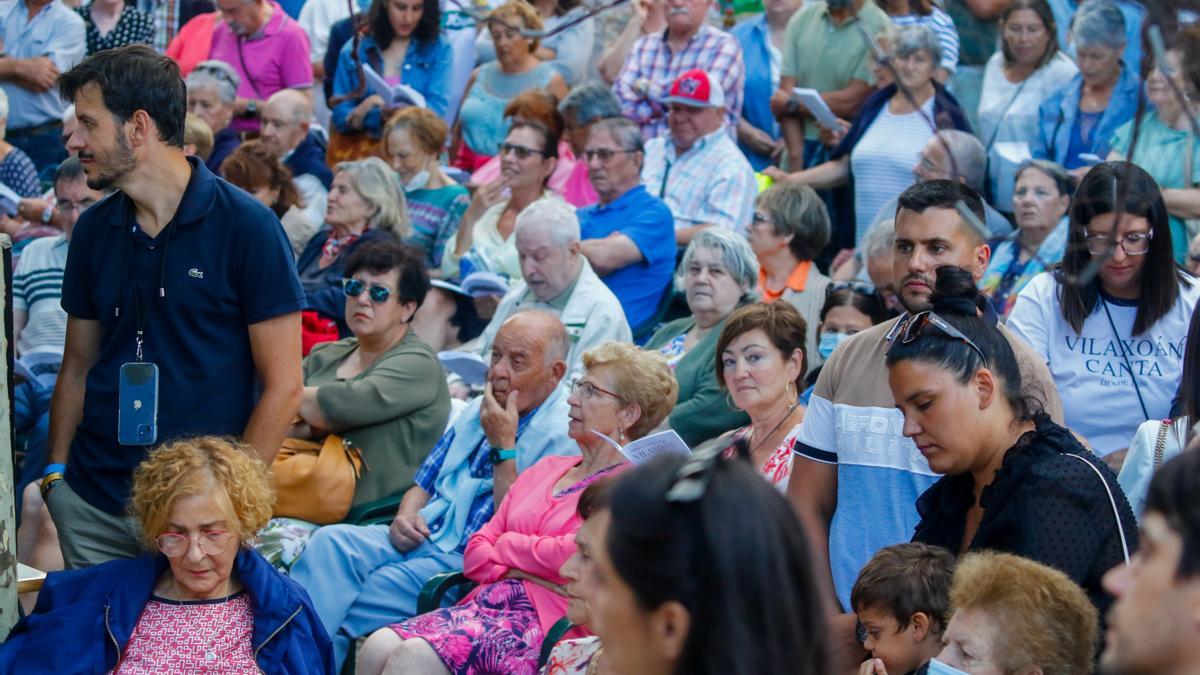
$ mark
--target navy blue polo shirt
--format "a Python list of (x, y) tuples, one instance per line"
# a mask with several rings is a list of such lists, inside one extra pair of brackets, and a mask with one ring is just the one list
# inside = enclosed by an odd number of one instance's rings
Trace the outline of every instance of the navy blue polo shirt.
[[(148, 448), (120, 445), (117, 440), (119, 368), (135, 358), (136, 315), (132, 281), (135, 274), (142, 293), (145, 322), (144, 359), (159, 366), (158, 442), (202, 434), (241, 435), (257, 400), (256, 373), (249, 340), (248, 325), (304, 309), (304, 299), (289, 244), (277, 216), (250, 195), (213, 175), (202, 163), (191, 157), (192, 174), (173, 221), (152, 239), (136, 225), (133, 203), (124, 193), (115, 193), (82, 213), (74, 231), (63, 280), (62, 307), (73, 318), (98, 321), (102, 329), (97, 361), (88, 373), (82, 420), (71, 443), (66, 480), (88, 504), (114, 514), (123, 512), (128, 498), (132, 471), (146, 456)], [(164, 298), (157, 293), (165, 250)]]
[(583, 240), (604, 238), (616, 232), (626, 235), (636, 244), (643, 256), (643, 260), (610, 273), (601, 278), (620, 302), (630, 326), (636, 328), (653, 316), (666, 286), (671, 280), (674, 270), (676, 252), (674, 218), (668, 206), (660, 199), (651, 195), (643, 186), (637, 185), (607, 205), (596, 204), (577, 210)]

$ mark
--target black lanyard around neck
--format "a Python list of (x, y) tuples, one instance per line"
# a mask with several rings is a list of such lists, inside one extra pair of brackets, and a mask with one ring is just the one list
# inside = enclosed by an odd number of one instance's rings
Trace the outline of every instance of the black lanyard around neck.
[[(136, 361), (143, 361), (143, 352), (144, 334), (152, 304), (147, 302), (143, 308), (143, 298), (138, 278), (135, 257), (135, 248), (133, 243), (134, 231), (139, 226), (135, 223), (126, 229), (126, 237), (129, 271), (132, 283), (136, 326)], [(158, 285), (158, 298), (165, 298), (165, 275), (167, 264), (169, 245), (174, 228), (174, 220), (166, 225)], [(119, 317), (120, 307), (117, 311)]]

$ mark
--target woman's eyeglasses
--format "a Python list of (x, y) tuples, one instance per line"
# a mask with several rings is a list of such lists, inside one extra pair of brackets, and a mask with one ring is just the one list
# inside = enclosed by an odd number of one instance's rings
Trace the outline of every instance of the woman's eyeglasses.
[(931, 326), (950, 338), (961, 341), (977, 353), (984, 364), (988, 363), (988, 359), (980, 347), (964, 334), (932, 311), (928, 310), (913, 315), (909, 314), (902, 317), (887, 337), (888, 352), (897, 340), (902, 344), (908, 344), (912, 342), (923, 333), (925, 329)]
[[(1138, 256), (1148, 254), (1150, 243), (1153, 236), (1153, 231), (1146, 232), (1128, 233), (1119, 238), (1116, 245), (1121, 247), (1127, 256)], [(1111, 236), (1104, 234), (1085, 235), (1087, 250), (1093, 255), (1107, 255), (1115, 250)]]
[(524, 146), (505, 142), (500, 146), (500, 155), (511, 153), (517, 158), (523, 160), (527, 158), (532, 154), (545, 155), (544, 151)]
[(155, 539), (159, 550), (168, 557), (175, 558), (186, 555), (193, 541), (205, 555), (218, 555), (227, 551), (232, 540), (233, 533), (226, 531), (210, 531), (191, 537), (177, 533), (163, 533)]
[(849, 290), (860, 295), (874, 295), (877, 290), (874, 285), (866, 282), (854, 281), (832, 281), (826, 288), (826, 297), (834, 293), (845, 290)]
[(593, 399), (599, 394), (605, 394), (621, 401), (625, 400), (622, 396), (585, 381), (578, 379), (574, 379), (571, 383), (571, 394), (579, 393), (585, 399)]
[[(364, 281), (352, 278), (344, 278), (342, 281), (342, 289), (345, 296), (354, 299), (358, 298), (368, 287)], [(371, 301), (376, 304), (381, 304), (386, 302), (389, 298), (391, 294), (391, 289), (381, 285), (373, 284), (369, 286), (369, 296)]]

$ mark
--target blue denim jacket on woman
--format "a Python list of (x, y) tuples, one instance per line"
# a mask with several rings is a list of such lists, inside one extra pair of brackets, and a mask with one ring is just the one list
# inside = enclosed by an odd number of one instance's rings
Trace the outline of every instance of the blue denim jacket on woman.
[[(427, 106), (430, 110), (444, 119), (447, 115), (448, 101), (446, 84), (449, 78), (452, 59), (451, 46), (441, 37), (432, 42), (415, 40), (411, 42), (402, 67), (401, 83), (411, 87), (425, 97)], [(333, 83), (333, 96), (335, 100), (352, 94), (359, 88), (359, 75), (352, 52), (354, 43), (349, 40), (341, 50)], [(364, 91), (361, 97), (345, 99), (332, 108), (332, 120), (337, 129), (345, 133), (352, 131), (347, 124), (348, 116), (362, 100), (371, 95), (371, 91)], [(370, 36), (364, 36), (359, 42), (359, 58), (362, 64), (369, 64), (382, 75), (383, 59), (379, 44)], [(364, 129), (374, 138), (380, 138), (383, 122), (381, 109), (377, 107), (371, 110), (363, 120)]]
[[(1042, 152), (1035, 152), (1036, 157), (1052, 160), (1061, 165), (1066, 164), (1071, 138), (1079, 113), (1080, 96), (1083, 84), (1082, 76), (1077, 74), (1067, 85), (1055, 91), (1042, 102), (1039, 110)], [(1098, 156), (1103, 160), (1107, 159), (1115, 131), (1134, 117), (1139, 90), (1139, 79), (1128, 66), (1122, 66), (1120, 76), (1110, 96), (1108, 105), (1099, 119), (1093, 134), (1093, 142), (1089, 152)], [(1036, 148), (1038, 144), (1030, 144)]]

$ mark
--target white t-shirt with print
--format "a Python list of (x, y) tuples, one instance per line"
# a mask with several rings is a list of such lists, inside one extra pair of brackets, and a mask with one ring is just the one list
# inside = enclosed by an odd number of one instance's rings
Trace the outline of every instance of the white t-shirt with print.
[[(1035, 349), (1045, 359), (1063, 404), (1067, 426), (1087, 439), (1100, 456), (1128, 447), (1139, 425), (1147, 420), (1167, 418), (1180, 380), (1187, 332), (1194, 306), (1200, 296), (1200, 284), (1193, 282), (1190, 288), (1182, 288), (1175, 306), (1142, 335), (1132, 336), (1137, 307), (1113, 298), (1105, 298), (1085, 321), (1078, 335), (1062, 317), (1058, 285), (1051, 273), (1040, 273), (1021, 291), (1006, 325)], [(1132, 380), (1136, 379), (1146, 409), (1144, 413)], [(1111, 312), (1112, 326), (1104, 308)], [(1121, 339), (1115, 340), (1113, 326)]]

